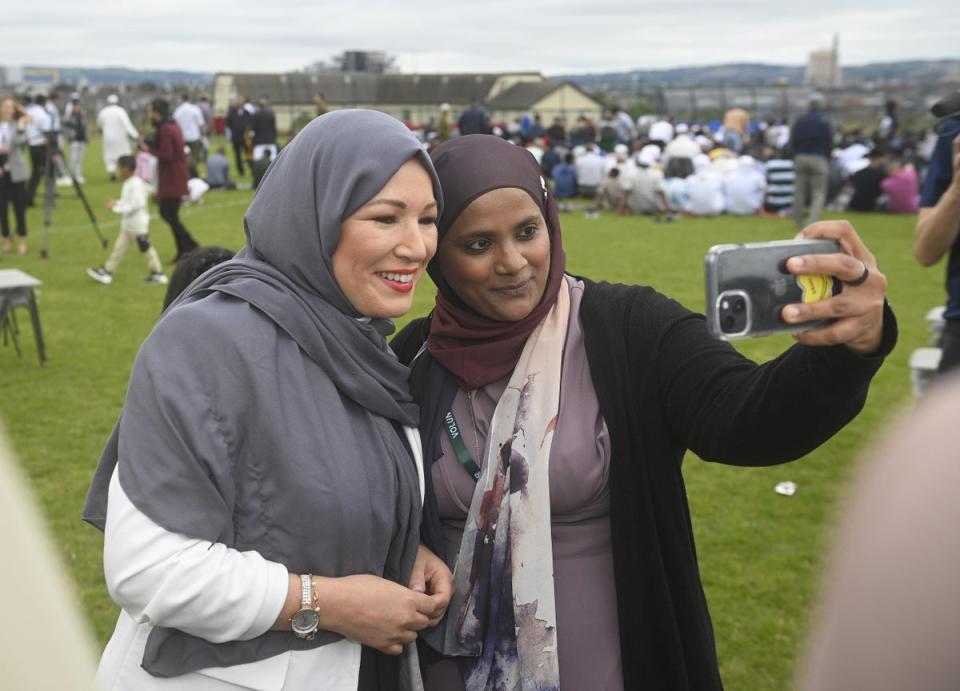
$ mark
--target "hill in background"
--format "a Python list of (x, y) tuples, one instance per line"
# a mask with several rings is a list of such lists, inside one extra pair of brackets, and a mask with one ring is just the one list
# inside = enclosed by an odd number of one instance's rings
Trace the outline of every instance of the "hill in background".
[[(754, 86), (774, 84), (784, 79), (791, 85), (803, 84), (805, 68), (801, 66), (754, 63), (731, 63), (720, 65), (603, 73), (557, 75), (556, 78), (569, 80), (588, 91), (610, 88), (626, 89), (636, 85), (668, 85), (674, 87), (715, 85), (724, 84), (732, 86)], [(847, 84), (886, 83), (894, 84), (910, 81), (935, 82), (960, 81), (960, 60), (945, 59), (941, 60), (920, 60), (870, 64), (855, 66), (842, 66), (843, 81)]]
[[(120, 67), (91, 68), (87, 67), (56, 67), (60, 74), (60, 79), (63, 84), (77, 84), (84, 82), (93, 85), (118, 85), (123, 84), (135, 86), (145, 82), (151, 82), (158, 85), (173, 84), (212, 84), (214, 74), (177, 70), (137, 70)], [(24, 66), (24, 69), (49, 69), (50, 66)]]
[[(712, 85), (755, 86), (778, 83), (782, 79), (793, 85), (803, 84), (804, 66), (754, 63), (730, 63), (728, 64), (648, 70), (639, 69), (621, 72), (551, 75), (556, 78), (570, 80), (587, 91), (602, 90), (609, 88), (624, 90), (641, 85), (667, 85), (675, 87)], [(916, 60), (841, 67), (845, 84), (885, 83), (894, 84), (908, 82), (940, 83), (947, 81), (960, 81), (960, 59)], [(91, 84), (118, 84), (137, 85), (146, 82), (162, 85), (171, 84), (212, 84), (214, 74), (179, 70), (136, 70), (120, 67), (89, 68), (85, 67), (59, 67), (61, 81), (66, 84), (75, 84), (84, 81)]]

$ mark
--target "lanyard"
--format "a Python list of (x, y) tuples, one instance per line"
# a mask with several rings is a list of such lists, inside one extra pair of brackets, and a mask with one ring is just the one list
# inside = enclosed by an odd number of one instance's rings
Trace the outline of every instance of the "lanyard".
[(458, 460), (465, 470), (472, 476), (475, 481), (479, 480), (481, 474), (481, 470), (470, 454), (463, 441), (461, 431), (451, 409), (444, 418), (444, 426)]

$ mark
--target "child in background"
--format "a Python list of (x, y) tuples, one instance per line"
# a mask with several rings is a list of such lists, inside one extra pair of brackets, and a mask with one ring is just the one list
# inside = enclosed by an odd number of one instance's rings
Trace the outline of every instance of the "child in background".
[(146, 144), (141, 144), (135, 159), (135, 175), (149, 185), (152, 189), (156, 190), (156, 178), (157, 160), (155, 156), (149, 152), (149, 149)]
[(112, 276), (127, 250), (131, 241), (135, 241), (141, 252), (145, 255), (150, 273), (145, 279), (145, 283), (160, 284), (167, 284), (167, 278), (163, 272), (159, 257), (148, 236), (149, 213), (147, 206), (148, 195), (146, 185), (142, 179), (135, 175), (136, 162), (133, 156), (120, 156), (117, 162), (117, 175), (123, 182), (120, 201), (110, 200), (107, 204), (108, 209), (121, 215), (121, 228), (112, 252), (104, 265), (100, 267), (87, 269), (88, 275), (95, 280), (108, 286), (112, 281)]

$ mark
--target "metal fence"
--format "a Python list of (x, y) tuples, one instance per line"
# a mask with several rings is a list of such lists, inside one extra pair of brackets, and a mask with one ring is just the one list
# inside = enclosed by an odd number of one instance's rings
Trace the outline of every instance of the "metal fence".
[(705, 85), (688, 87), (640, 84), (631, 90), (616, 89), (607, 92), (607, 101), (685, 120), (704, 120), (719, 119), (728, 108), (742, 107), (753, 117), (770, 117), (790, 120), (806, 110), (810, 95), (816, 91), (825, 98), (825, 109), (838, 121), (867, 125), (878, 120), (886, 102), (891, 99), (897, 102), (899, 115), (904, 122), (922, 124), (930, 122), (929, 107), (945, 95), (960, 89), (960, 81), (941, 82), (856, 85), (822, 88), (784, 83), (752, 86)]

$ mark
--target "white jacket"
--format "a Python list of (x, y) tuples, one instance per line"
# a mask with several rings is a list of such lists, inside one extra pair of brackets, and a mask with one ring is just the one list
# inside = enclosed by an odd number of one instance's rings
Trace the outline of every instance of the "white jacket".
[(143, 180), (135, 175), (133, 175), (123, 182), (120, 200), (115, 203), (113, 211), (121, 215), (121, 231), (138, 236), (147, 234), (149, 223), (148, 198), (147, 189)]
[[(309, 650), (285, 652), (265, 660), (228, 667), (209, 668), (171, 678), (155, 678), (140, 667), (147, 638), (154, 626), (172, 627), (213, 642), (251, 639), (269, 630), (284, 606), (288, 587), (288, 569), (282, 564), (266, 560), (256, 551), (241, 552), (226, 545), (193, 538), (164, 529), (140, 511), (124, 493), (115, 468), (110, 482), (104, 544), (104, 573), (111, 598), (122, 607), (114, 634), (104, 650), (97, 675), (98, 691), (222, 691), (248, 689), (259, 691), (341, 691), (357, 688), (362, 646), (350, 638)], [(413, 428), (403, 428), (414, 455), (423, 496), (423, 464), (419, 433)]]

